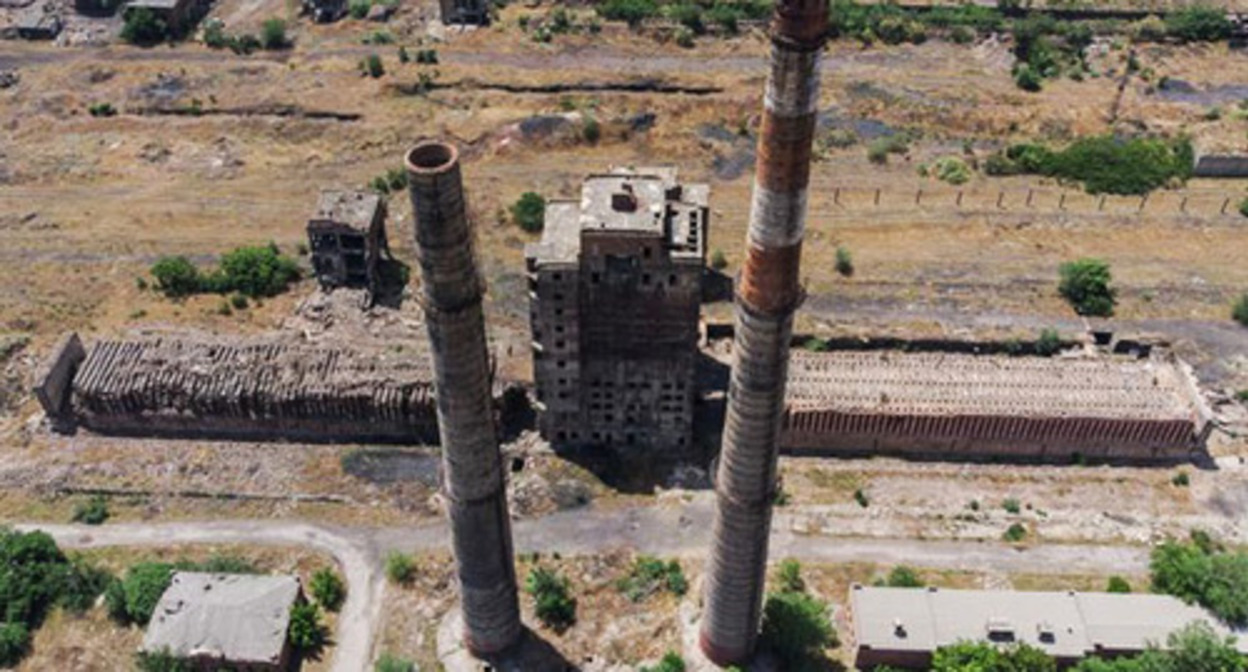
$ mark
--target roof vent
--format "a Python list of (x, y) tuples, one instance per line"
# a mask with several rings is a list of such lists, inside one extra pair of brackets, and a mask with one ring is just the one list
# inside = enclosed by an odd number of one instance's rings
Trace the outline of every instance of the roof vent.
[(901, 638), (906, 638), (908, 635), (903, 621), (899, 618), (895, 618), (893, 621), (893, 632), (896, 637)]
[(618, 192), (612, 194), (612, 209), (617, 212), (636, 212), (638, 204), (637, 199), (633, 191), (631, 184), (626, 183), (622, 185), (622, 191)]

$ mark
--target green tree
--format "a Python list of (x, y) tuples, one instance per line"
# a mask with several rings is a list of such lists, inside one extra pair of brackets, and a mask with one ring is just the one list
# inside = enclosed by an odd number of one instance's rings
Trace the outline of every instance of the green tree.
[(113, 576), (106, 570), (95, 566), (81, 559), (72, 561), (70, 570), (67, 575), (58, 600), (59, 604), (72, 612), (81, 614), (93, 607), (97, 599), (113, 580)]
[(530, 570), (525, 582), (525, 591), (535, 599), (535, 614), (546, 626), (559, 631), (566, 629), (575, 623), (577, 600), (570, 595), (570, 585), (568, 580), (554, 571), (539, 566)]
[(176, 257), (162, 257), (151, 267), (151, 272), (156, 281), (156, 288), (170, 298), (184, 297), (202, 291), (203, 280), (198, 269), (184, 255)]
[(1232, 35), (1233, 26), (1225, 10), (1211, 6), (1196, 6), (1176, 10), (1167, 15), (1165, 21), (1167, 34), (1183, 42), (1212, 41), (1225, 40)]
[(1027, 528), (1020, 523), (1012, 523), (1002, 535), (1003, 540), (1013, 543), (1019, 542), (1025, 539), (1027, 535)]
[(319, 606), (314, 603), (303, 602), (295, 604), (291, 607), (288, 633), (288, 637), (292, 647), (298, 651), (315, 653), (323, 648), (328, 639), (328, 630), (323, 622)]
[(329, 568), (323, 568), (316, 571), (311, 578), (309, 588), (315, 600), (328, 611), (334, 612), (338, 611), (346, 597), (346, 586), (338, 574)]
[(150, 9), (143, 7), (126, 10), (121, 35), (122, 39), (132, 44), (141, 45), (153, 45), (170, 37), (167, 24)]
[(655, 0), (607, 0), (596, 6), (597, 13), (607, 20), (627, 22), (633, 28), (638, 27), (644, 20), (658, 15), (659, 7)]
[(542, 231), (544, 227), (544, 217), (546, 202), (542, 196), (534, 192), (525, 192), (520, 197), (511, 207), (511, 213), (513, 220), (523, 230), (530, 233), (536, 233)]
[(1172, 669), (1176, 672), (1243, 672), (1245, 668), (1245, 660), (1235, 646), (1235, 637), (1229, 635), (1225, 637), (1219, 636), (1207, 622), (1196, 621), (1167, 636), (1167, 646)]
[(1111, 287), (1112, 277), (1109, 265), (1102, 260), (1093, 258), (1084, 258), (1063, 264), (1059, 268), (1059, 292), (1080, 315), (1108, 317), (1113, 314), (1116, 301), (1116, 291)]
[(1046, 328), (1041, 331), (1040, 335), (1035, 344), (1035, 349), (1037, 354), (1048, 357), (1053, 355), (1060, 351), (1062, 344), (1060, 336), (1056, 329)]
[(264, 21), (261, 28), (260, 43), (262, 47), (267, 50), (279, 50), (288, 47), (288, 41), (286, 32), (287, 28), (285, 21), (279, 18), (271, 18)]
[(290, 283), (298, 280), (301, 274), (296, 261), (279, 253), (275, 245), (263, 246), (239, 247), (223, 256), (220, 265), (224, 281), (223, 289), (236, 291), (253, 298), (273, 296), (285, 290)]
[(761, 641), (779, 656), (788, 670), (801, 670), (811, 668), (813, 662), (821, 659), (823, 650), (837, 644), (837, 638), (828, 616), (826, 604), (807, 594), (800, 592), (782, 592), (769, 595), (764, 605)]
[(845, 277), (852, 276), (855, 270), (850, 250), (844, 246), (837, 246), (835, 253), (835, 269), (837, 273)]
[(710, 265), (713, 270), (721, 271), (727, 267), (728, 262), (724, 253), (722, 250), (717, 248), (712, 253), (710, 259)]
[(383, 62), (380, 56), (374, 53), (367, 56), (361, 63), (361, 69), (369, 76), (375, 79), (381, 77), (385, 74), (385, 70)]

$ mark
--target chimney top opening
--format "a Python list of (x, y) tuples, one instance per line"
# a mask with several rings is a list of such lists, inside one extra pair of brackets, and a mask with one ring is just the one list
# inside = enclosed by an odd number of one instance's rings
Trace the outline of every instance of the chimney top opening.
[(449, 144), (438, 142), (425, 142), (410, 150), (406, 158), (407, 166), (410, 172), (425, 173), (445, 172), (455, 165), (458, 159), (458, 153), (455, 147)]

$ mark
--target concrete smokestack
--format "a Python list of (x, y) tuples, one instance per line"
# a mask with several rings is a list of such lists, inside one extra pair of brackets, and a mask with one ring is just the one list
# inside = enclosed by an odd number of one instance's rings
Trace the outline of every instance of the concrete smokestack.
[(463, 635), (466, 647), (478, 656), (500, 652), (517, 642), (522, 631), (518, 603), (512, 541), (499, 444), (496, 431), (482, 307), (482, 283), (477, 272), (471, 231), (466, 218), (458, 153), (452, 145), (430, 142), (418, 145), (406, 155), (423, 287), (423, 299), (436, 383), (437, 411), (442, 450), (445, 495), (449, 503), (449, 513), (465, 628)]
[(752, 656), (757, 640), (767, 558), (772, 505), (776, 490), (777, 444), (783, 409), (793, 315), (802, 299), (799, 271), (818, 92), (820, 53), (824, 45), (828, 18), (828, 0), (777, 0), (772, 23), (771, 65), (760, 132), (745, 260), (736, 290), (734, 357), (721, 455), (716, 475), (716, 506), (711, 553), (705, 579), (705, 608), (699, 645), (710, 660), (721, 666), (744, 662)]

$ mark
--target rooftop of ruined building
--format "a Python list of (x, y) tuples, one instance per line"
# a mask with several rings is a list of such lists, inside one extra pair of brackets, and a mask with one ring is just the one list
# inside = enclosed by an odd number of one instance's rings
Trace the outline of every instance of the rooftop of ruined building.
[(157, 604), (143, 641), (142, 650), (151, 652), (167, 650), (179, 657), (204, 656), (230, 663), (276, 664), (282, 660), (291, 610), (300, 592), (298, 579), (289, 575), (272, 576), (186, 572), (176, 572)]
[(795, 410), (830, 410), (850, 413), (928, 415), (1003, 415), (1033, 417), (1089, 417), (1131, 419), (1191, 419), (1197, 411), (1196, 386), (1186, 366), (1176, 359), (1162, 356), (1146, 359), (1113, 356), (1065, 357), (1008, 356), (941, 353), (906, 353), (894, 351), (843, 351), (819, 353), (793, 350), (787, 386), (788, 405)]
[(590, 175), (582, 183), (581, 200), (553, 200), (547, 203), (542, 241), (526, 247), (526, 256), (542, 263), (575, 263), (580, 251), (582, 234), (597, 232), (621, 232), (662, 236), (673, 256), (704, 256), (706, 223), (702, 214), (709, 202), (709, 184), (680, 184), (676, 167), (644, 167), (640, 168), (614, 168), (607, 173)]
[(344, 225), (359, 231), (368, 231), (382, 205), (381, 197), (376, 193), (347, 190), (323, 190), (320, 194), (316, 209), (309, 221), (311, 228), (320, 225)]

